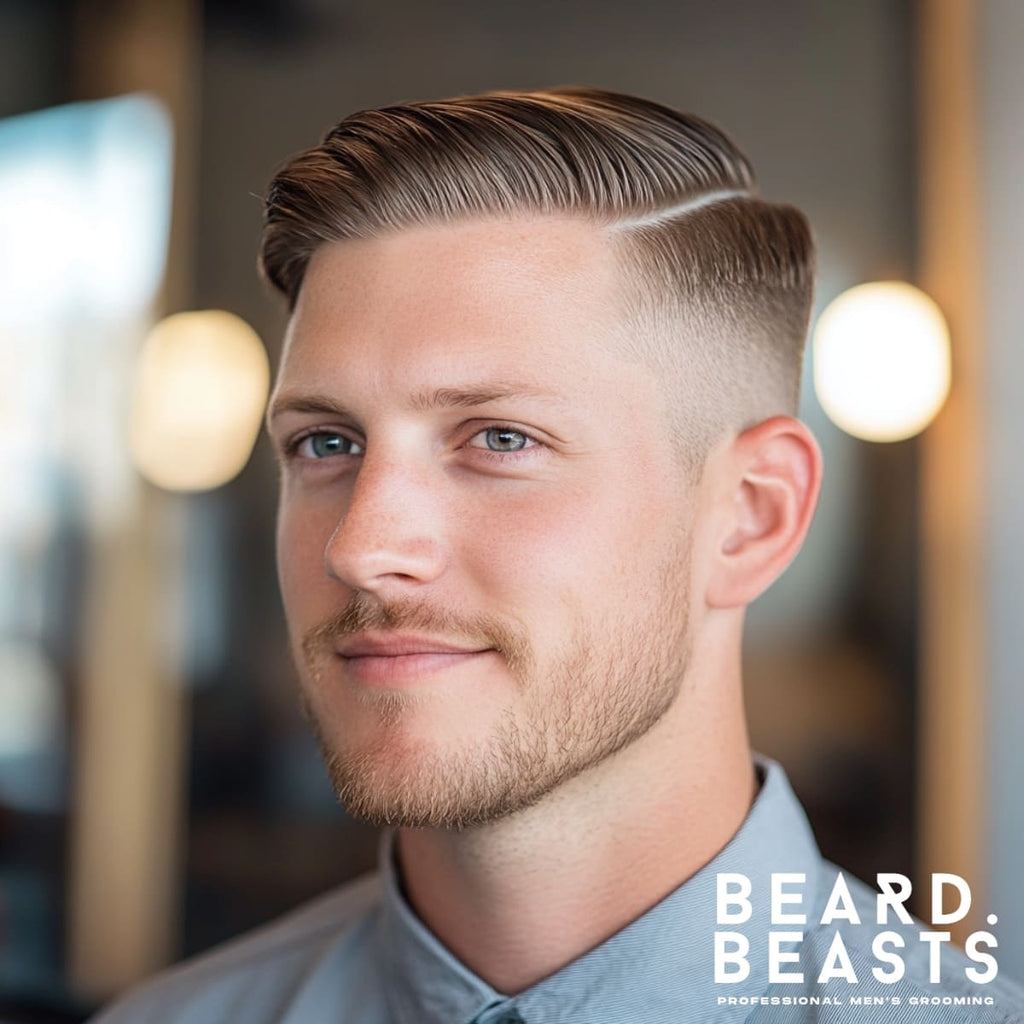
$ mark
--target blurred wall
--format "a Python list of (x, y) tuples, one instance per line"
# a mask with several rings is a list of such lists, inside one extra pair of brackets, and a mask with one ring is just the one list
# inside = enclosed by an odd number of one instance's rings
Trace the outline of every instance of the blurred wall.
[(985, 585), (989, 689), (989, 788), (988, 827), (991, 907), (999, 916), (1000, 963), (1016, 978), (1024, 977), (1024, 896), (1022, 848), (1024, 833), (1024, 743), (1024, 648), (1021, 625), (1024, 620), (1024, 472), (1020, 456), (1024, 430), (1024, 312), (1021, 289), (1024, 261), (1024, 69), (1020, 46), (1024, 38), (1024, 6), (1016, 0), (987, 0), (979, 5), (981, 19), (978, 56), (980, 99), (982, 242), (984, 257), (983, 305), (986, 339), (987, 416), (983, 426), (988, 450)]
[(65, 102), (69, 99), (71, 64), (71, 32), (69, 20), (70, 0), (38, 0), (34, 3), (27, 3), (22, 0), (0, 0), (0, 118)]

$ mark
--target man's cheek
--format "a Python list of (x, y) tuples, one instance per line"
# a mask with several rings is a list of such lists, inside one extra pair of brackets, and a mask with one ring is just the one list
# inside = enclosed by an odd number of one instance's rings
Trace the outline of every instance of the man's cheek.
[(457, 535), (481, 538), (496, 551), (522, 552), (524, 557), (557, 557), (560, 552), (573, 553), (598, 550), (605, 545), (612, 528), (620, 529), (616, 508), (610, 507), (608, 491), (589, 486), (575, 486), (534, 488), (527, 485), (521, 495), (512, 490), (501, 496), (501, 500), (452, 509)]
[(327, 576), (324, 564), (324, 552), (330, 536), (329, 532), (321, 536), (323, 532), (308, 518), (283, 511), (278, 523), (277, 540), (277, 566), (282, 595), (286, 608), (293, 609), (317, 600), (319, 594), (325, 594), (339, 585)]

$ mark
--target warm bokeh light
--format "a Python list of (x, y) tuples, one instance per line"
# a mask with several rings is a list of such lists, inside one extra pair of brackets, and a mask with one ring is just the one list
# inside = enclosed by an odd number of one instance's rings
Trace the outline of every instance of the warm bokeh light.
[(235, 477), (247, 463), (259, 431), (270, 382), (269, 362), (261, 339), (242, 319), (223, 310), (177, 313), (156, 324), (146, 340), (139, 358), (131, 433), (131, 454), (140, 473), (165, 490), (200, 491), (218, 487)]
[(950, 389), (951, 361), (948, 327), (935, 301), (918, 289), (903, 282), (876, 282), (855, 287), (841, 294), (821, 314), (814, 332), (814, 380), (817, 396), (826, 413), (839, 427), (854, 436), (870, 441), (897, 441), (921, 432), (940, 410)]

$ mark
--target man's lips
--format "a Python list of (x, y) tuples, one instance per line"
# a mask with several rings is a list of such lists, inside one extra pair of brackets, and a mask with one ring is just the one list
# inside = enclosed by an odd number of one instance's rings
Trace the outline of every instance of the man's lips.
[(436, 639), (408, 634), (400, 634), (370, 633), (366, 632), (345, 639), (335, 646), (336, 654), (346, 658), (373, 657), (395, 657), (419, 654), (466, 654), (479, 653), (490, 648), (470, 645), (460, 645)]
[(372, 683), (393, 683), (414, 680), (421, 676), (466, 663), (491, 652), (494, 648), (468, 647), (441, 640), (410, 635), (364, 633), (346, 639), (335, 646), (335, 653), (342, 661), (348, 674), (361, 682)]

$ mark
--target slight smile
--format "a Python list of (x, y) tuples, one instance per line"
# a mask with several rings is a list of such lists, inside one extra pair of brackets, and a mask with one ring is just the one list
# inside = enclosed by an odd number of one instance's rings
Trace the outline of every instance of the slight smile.
[(440, 640), (409, 635), (381, 633), (362, 633), (346, 639), (336, 646), (335, 653), (342, 661), (347, 675), (360, 682), (372, 684), (411, 682), (423, 676), (461, 665), (492, 652), (494, 648), (468, 648)]

